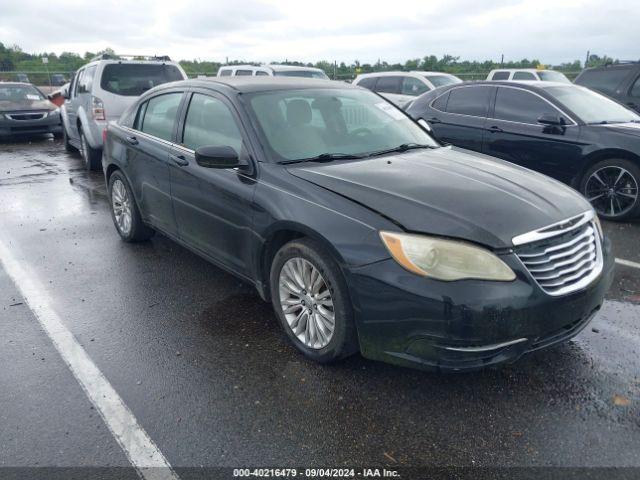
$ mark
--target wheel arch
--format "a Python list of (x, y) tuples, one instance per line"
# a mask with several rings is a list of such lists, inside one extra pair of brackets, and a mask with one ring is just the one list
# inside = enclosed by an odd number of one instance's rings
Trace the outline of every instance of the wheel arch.
[(338, 251), (331, 242), (318, 232), (303, 224), (286, 221), (272, 226), (264, 236), (264, 240), (257, 257), (258, 289), (260, 294), (263, 299), (268, 300), (270, 294), (269, 279), (272, 261), (275, 255), (280, 248), (287, 243), (293, 240), (305, 238), (311, 239), (317, 242), (324, 248), (325, 248), (335, 261), (345, 277), (344, 260)]
[(611, 159), (625, 159), (633, 162), (640, 168), (640, 156), (628, 150), (617, 148), (608, 148), (604, 149), (598, 150), (587, 155), (580, 171), (573, 180), (573, 187), (580, 191), (581, 184), (586, 173), (591, 167), (602, 160)]

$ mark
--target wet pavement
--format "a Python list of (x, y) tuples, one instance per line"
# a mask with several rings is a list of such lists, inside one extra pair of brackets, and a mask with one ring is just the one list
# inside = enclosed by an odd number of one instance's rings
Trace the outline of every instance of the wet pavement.
[[(289, 346), (268, 304), (262, 302), (253, 289), (160, 235), (143, 244), (121, 243), (110, 220), (102, 174), (85, 172), (77, 155), (66, 154), (60, 142), (45, 137), (0, 145), (0, 240), (42, 285), (53, 309), (120, 396), (173, 467), (322, 466), (640, 466), (640, 269), (618, 265), (615, 280), (600, 314), (586, 330), (568, 344), (532, 354), (511, 366), (469, 374), (445, 375), (420, 372), (369, 361), (357, 356), (335, 365), (320, 366), (307, 361)], [(126, 466), (128, 460), (5, 272), (0, 267), (0, 466)], [(603, 225), (613, 241), (617, 257), (640, 263), (640, 223)]]

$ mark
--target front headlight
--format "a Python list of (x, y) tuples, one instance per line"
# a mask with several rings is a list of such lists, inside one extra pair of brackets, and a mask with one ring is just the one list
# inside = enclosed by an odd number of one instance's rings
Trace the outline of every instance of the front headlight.
[(476, 279), (500, 281), (511, 281), (515, 279), (515, 274), (506, 264), (490, 251), (464, 242), (419, 235), (382, 231), (380, 235), (383, 242), (394, 259), (407, 270), (416, 274), (440, 280), (449, 281), (465, 279)]

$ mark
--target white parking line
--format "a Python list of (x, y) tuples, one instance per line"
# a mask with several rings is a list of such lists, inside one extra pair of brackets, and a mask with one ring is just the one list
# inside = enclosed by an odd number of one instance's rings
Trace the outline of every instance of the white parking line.
[(640, 269), (640, 263), (618, 258), (616, 258), (615, 261), (618, 264), (634, 268)]
[(137, 421), (133, 414), (72, 334), (64, 325), (57, 313), (52, 308), (48, 293), (37, 277), (21, 265), (4, 243), (0, 240), (0, 262), (19, 290), (25, 301), (85, 392), (91, 402), (100, 414), (111, 432), (127, 456), (132, 465), (137, 469), (141, 477), (146, 480), (179, 480), (177, 476), (161, 452)]

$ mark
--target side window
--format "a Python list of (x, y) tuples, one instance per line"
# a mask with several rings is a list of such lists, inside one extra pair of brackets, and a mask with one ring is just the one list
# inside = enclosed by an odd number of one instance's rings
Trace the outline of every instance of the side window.
[(220, 75), (221, 76), (231, 76), (232, 71), (229, 69), (224, 69), (226, 70), (221, 70)]
[(629, 73), (629, 67), (622, 67), (612, 66), (598, 69), (590, 69), (586, 70), (577, 78), (575, 83), (581, 85), (597, 90), (606, 94), (615, 94), (618, 87), (626, 78)]
[(402, 94), (414, 96), (418, 96), (430, 90), (430, 89), (425, 83), (418, 79), (411, 77), (404, 77), (402, 85)]
[(142, 124), (143, 120), (148, 103), (148, 101), (145, 102), (139, 106), (132, 128), (136, 130), (140, 130), (141, 132)]
[(508, 80), (510, 75), (511, 74), (507, 71), (499, 71), (494, 73), (491, 79), (492, 80)]
[(384, 93), (399, 94), (401, 90), (402, 77), (398, 76), (382, 76), (379, 77), (375, 87), (375, 91), (380, 93)]
[(636, 98), (640, 98), (640, 76), (637, 77), (631, 89), (630, 94), (631, 96)]
[(175, 92), (156, 96), (147, 101), (140, 130), (143, 132), (164, 140), (171, 141), (178, 109), (182, 96), (182, 92)]
[(235, 75), (238, 76), (251, 76), (253, 75), (253, 71), (251, 70), (236, 70)]
[(233, 114), (223, 102), (215, 98), (201, 94), (194, 93), (190, 102), (185, 121), (182, 142), (185, 147), (194, 150), (205, 145), (228, 146), (234, 148), (240, 155), (242, 143), (242, 137)]
[(259, 70), (259, 71), (256, 72), (256, 76), (268, 76), (268, 73), (264, 71)]
[(436, 98), (436, 99), (432, 104), (432, 108), (444, 112), (446, 112), (447, 103), (449, 96), (449, 91), (447, 91), (447, 92), (443, 94)]
[(450, 90), (449, 98), (447, 104), (446, 112), (481, 117), (486, 116), (489, 104), (489, 98), (493, 88), (478, 86), (476, 87), (463, 87)]
[(536, 76), (533, 73), (524, 71), (517, 71), (519, 72), (515, 72), (513, 76), (513, 80), (538, 80)]
[(498, 89), (495, 106), (494, 118), (502, 120), (531, 124), (537, 124), (537, 119), (544, 114), (559, 115), (557, 110), (543, 99), (529, 92), (519, 89), (502, 87)]
[(96, 65), (85, 68), (82, 78), (78, 81), (78, 93), (89, 93), (91, 92), (93, 80), (96, 68)]
[(375, 85), (377, 80), (377, 77), (365, 77), (358, 82), (357, 85), (358, 86), (369, 89), (370, 90), (374, 90)]
[(76, 97), (79, 92), (79, 85), (82, 81), (82, 78), (84, 74), (85, 70), (80, 70), (76, 75), (74, 82), (73, 91), (73, 97)]

